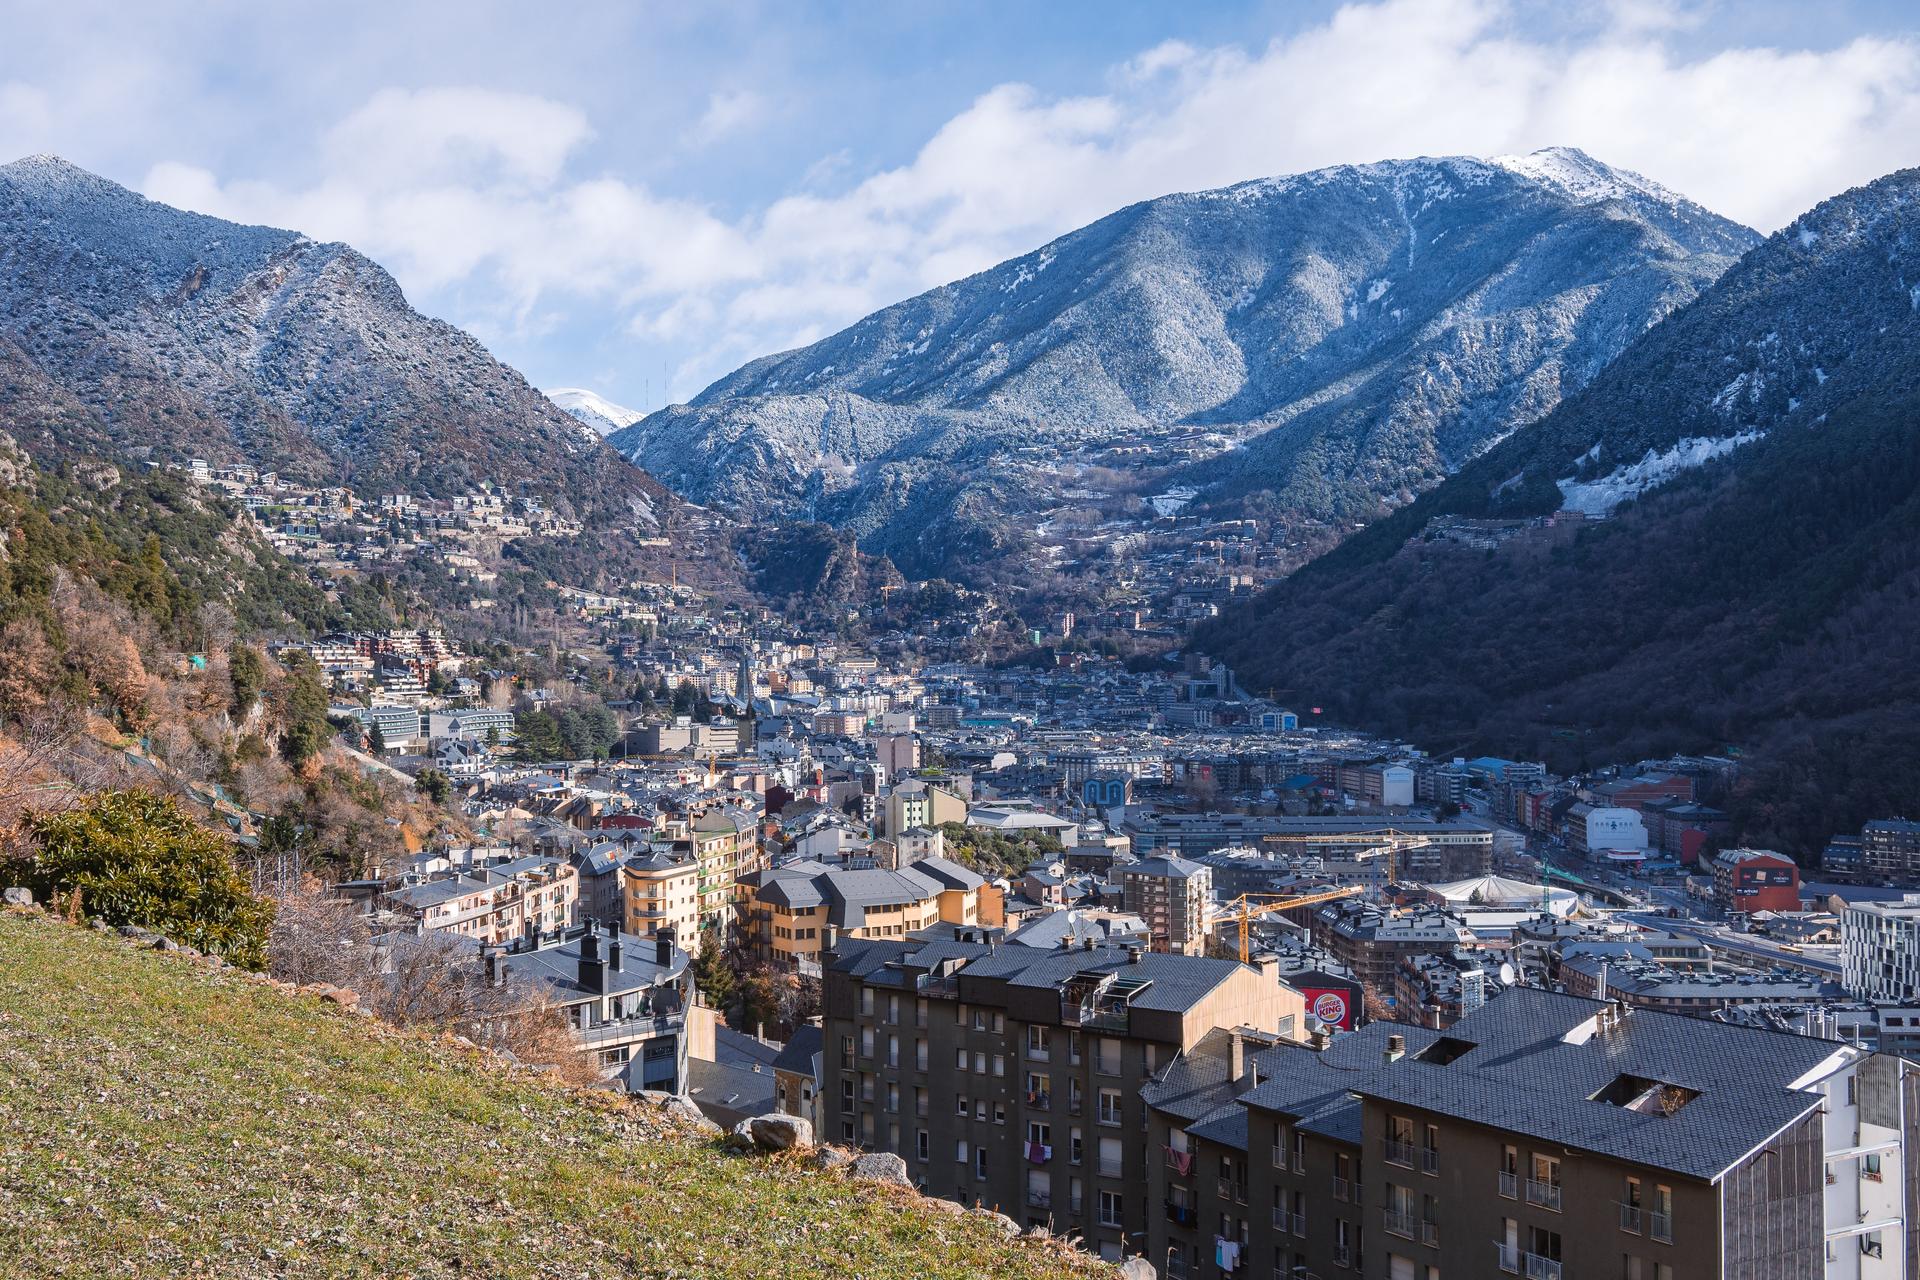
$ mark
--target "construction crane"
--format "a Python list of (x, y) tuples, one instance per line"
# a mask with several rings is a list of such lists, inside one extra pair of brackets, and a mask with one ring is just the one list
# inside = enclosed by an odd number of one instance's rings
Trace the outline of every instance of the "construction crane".
[(1317, 893), (1300, 895), (1244, 894), (1223, 904), (1228, 915), (1237, 920), (1239, 960), (1244, 964), (1250, 961), (1250, 926), (1253, 920), (1271, 914), (1297, 908), (1312, 906), (1360, 894), (1360, 886), (1347, 886)]

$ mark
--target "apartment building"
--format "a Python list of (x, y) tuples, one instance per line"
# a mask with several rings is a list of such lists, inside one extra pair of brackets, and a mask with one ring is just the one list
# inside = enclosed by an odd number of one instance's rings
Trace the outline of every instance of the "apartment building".
[(1202, 956), (1206, 952), (1213, 897), (1212, 871), (1207, 866), (1176, 856), (1149, 856), (1122, 869), (1123, 909), (1147, 922), (1150, 950), (1162, 953)]
[(901, 1154), (927, 1193), (995, 1208), (1024, 1222), (1078, 1235), (1109, 1260), (1145, 1252), (1149, 1217), (1160, 1209), (1148, 1202), (1147, 1118), (1140, 1088), (1219, 1027), (1240, 1027), (1272, 1037), (1295, 1037), (1304, 1020), (1304, 1000), (1270, 973), (1228, 961), (1108, 947), (1039, 949), (1001, 945), (963, 930), (952, 941), (841, 941), (826, 963), (824, 1107), (828, 1138)]
[(1920, 894), (1907, 893), (1897, 902), (1849, 902), (1841, 918), (1842, 985), (1848, 995), (1857, 999), (1902, 1003), (1920, 999)]
[(1362, 900), (1347, 899), (1325, 905), (1310, 916), (1309, 925), (1314, 941), (1331, 953), (1355, 978), (1380, 995), (1393, 991), (1398, 963), (1408, 956), (1423, 954), (1450, 954), (1458, 948), (1473, 948), (1478, 941), (1462, 919), (1446, 911), (1433, 908), (1390, 910)]
[(694, 994), (689, 957), (664, 933), (651, 940), (625, 940), (616, 922), (603, 927), (592, 922), (551, 935), (530, 931), (504, 949), (486, 947), (482, 953), (489, 982), (530, 981), (542, 985), (570, 1022), (582, 1052), (589, 1055), (605, 1077), (631, 1089), (680, 1091), (686, 1079), (686, 1012)]
[(1868, 821), (1863, 827), (1861, 835), (1861, 868), (1868, 881), (1913, 883), (1920, 875), (1920, 822), (1898, 819)]
[(669, 931), (696, 955), (701, 947), (700, 869), (689, 842), (679, 842), (630, 858), (621, 868), (625, 927), (632, 935), (650, 936)]
[(812, 861), (795, 862), (744, 877), (738, 883), (737, 937), (756, 957), (791, 969), (817, 967), (830, 938), (900, 938), (943, 922), (964, 928), (993, 922), (982, 918), (983, 897), (989, 900), (989, 916), (998, 894), (976, 872), (943, 858), (928, 858), (898, 870), (847, 870)]
[(1151, 1194), (1160, 1207), (1149, 1226), (1149, 1256), (1166, 1276), (1197, 1280), (1244, 1276), (1413, 1278), (1526, 1276), (1529, 1280), (1887, 1280), (1916, 1274), (1908, 1154), (1920, 1136), (1920, 1067), (1839, 1042), (1655, 1013), (1522, 987), (1501, 995), (1444, 1032), (1377, 1022), (1317, 1049), (1209, 1042), (1148, 1087)]
[(688, 824), (688, 830), (699, 873), (700, 912), (702, 924), (725, 923), (732, 909), (734, 886), (740, 876), (760, 869), (757, 826), (754, 817), (742, 810), (720, 807), (694, 816)]
[(412, 919), (420, 932), (444, 931), (484, 943), (502, 944), (521, 937), (530, 929), (553, 932), (574, 923), (579, 880), (578, 871), (563, 858), (532, 856), (440, 873), (405, 883), (382, 894), (381, 904)]

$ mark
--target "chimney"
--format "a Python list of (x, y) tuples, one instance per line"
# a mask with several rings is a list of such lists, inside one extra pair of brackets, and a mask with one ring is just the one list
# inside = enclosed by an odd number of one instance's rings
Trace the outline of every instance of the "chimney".
[(1383, 1057), (1385, 1063), (1390, 1064), (1401, 1060), (1405, 1055), (1405, 1039), (1402, 1034), (1396, 1033), (1389, 1035), (1386, 1048)]
[(620, 924), (617, 920), (609, 923), (610, 940), (607, 951), (607, 966), (609, 971), (617, 973), (622, 971), (623, 953)]
[(589, 919), (587, 928), (580, 940), (580, 957), (578, 963), (578, 980), (582, 986), (595, 993), (605, 993), (605, 967), (601, 957), (597, 926)]
[(1328, 1043), (1328, 1035), (1324, 1027), (1315, 1027), (1310, 1034), (1309, 1041), (1311, 1047), (1315, 1050), (1324, 1050)]
[(655, 963), (663, 969), (671, 965), (675, 936), (674, 930), (670, 927), (658, 931), (655, 936)]

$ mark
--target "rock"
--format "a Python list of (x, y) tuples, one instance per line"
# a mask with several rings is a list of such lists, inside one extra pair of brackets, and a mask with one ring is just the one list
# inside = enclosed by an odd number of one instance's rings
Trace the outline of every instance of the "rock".
[(974, 1216), (978, 1217), (1007, 1239), (1018, 1238), (1022, 1233), (1022, 1227), (1018, 1222), (1003, 1213), (983, 1208), (976, 1208), (973, 1212)]
[(855, 1157), (844, 1149), (831, 1146), (822, 1146), (814, 1153), (813, 1162), (816, 1167), (826, 1171), (835, 1171), (847, 1168), (854, 1163)]
[(925, 1208), (932, 1212), (954, 1216), (962, 1216), (968, 1212), (967, 1207), (954, 1201), (935, 1196), (928, 1196), (925, 1200)]
[(851, 1171), (854, 1176), (860, 1179), (909, 1187), (913, 1186), (906, 1163), (901, 1156), (891, 1153), (870, 1153), (860, 1156), (852, 1162)]
[(359, 998), (356, 992), (348, 989), (330, 988), (320, 993), (321, 1002), (338, 1006), (348, 1011), (358, 1008)]
[(1120, 1264), (1119, 1273), (1121, 1280), (1158, 1280), (1156, 1268), (1143, 1257), (1135, 1256), (1128, 1258)]
[(31, 890), (24, 887), (13, 886), (0, 891), (0, 900), (6, 907), (32, 907), (34, 903), (34, 898)]
[(152, 931), (140, 926), (128, 924), (119, 927), (118, 932), (121, 936), (136, 942), (149, 942), (158, 936)]
[(811, 1121), (782, 1113), (769, 1113), (747, 1120), (752, 1138), (761, 1149), (772, 1151), (783, 1151), (796, 1147), (807, 1147), (813, 1144), (813, 1132)]
[(182, 946), (172, 939), (163, 936), (153, 940), (152, 949), (163, 952), (177, 952), (182, 950)]
[(110, 932), (110, 926), (103, 920), (97, 917), (93, 917), (89, 922), (88, 926), (90, 930), (97, 932)]
[(725, 1146), (731, 1151), (749, 1151), (754, 1149), (756, 1145), (751, 1129), (752, 1122), (748, 1120), (739, 1121), (725, 1139)]
[(697, 1133), (709, 1136), (719, 1136), (723, 1131), (720, 1125), (708, 1118), (688, 1097), (663, 1093), (658, 1104), (664, 1113)]

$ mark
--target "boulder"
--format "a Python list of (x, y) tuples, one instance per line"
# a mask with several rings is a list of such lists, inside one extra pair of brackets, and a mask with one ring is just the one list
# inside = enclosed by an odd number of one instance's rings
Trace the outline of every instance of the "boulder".
[(32, 907), (34, 903), (34, 898), (31, 890), (24, 887), (15, 886), (0, 890), (0, 900), (8, 907)]
[(1133, 1255), (1120, 1264), (1119, 1273), (1121, 1280), (1158, 1280), (1156, 1269), (1147, 1259)]
[(338, 1006), (348, 1011), (352, 1011), (357, 1008), (359, 1001), (358, 994), (349, 989), (335, 988), (330, 988), (320, 993), (320, 998), (323, 1002)]
[(750, 1120), (742, 1120), (736, 1124), (725, 1140), (726, 1149), (737, 1151), (752, 1151), (756, 1146), (752, 1132)]
[(783, 1151), (796, 1147), (812, 1146), (814, 1137), (811, 1122), (805, 1119), (781, 1113), (768, 1113), (750, 1119), (747, 1123), (754, 1141), (761, 1149), (769, 1151)]
[(905, 1187), (913, 1187), (907, 1164), (901, 1156), (891, 1153), (868, 1153), (853, 1160), (851, 1171), (854, 1176), (865, 1180), (893, 1184)]
[(832, 1146), (822, 1146), (814, 1153), (813, 1160), (816, 1167), (828, 1171), (844, 1170), (853, 1164), (855, 1157), (844, 1149)]
[(721, 1126), (709, 1118), (687, 1097), (675, 1095), (666, 1095), (660, 1105), (663, 1112), (698, 1133), (710, 1136), (719, 1136), (722, 1132)]

